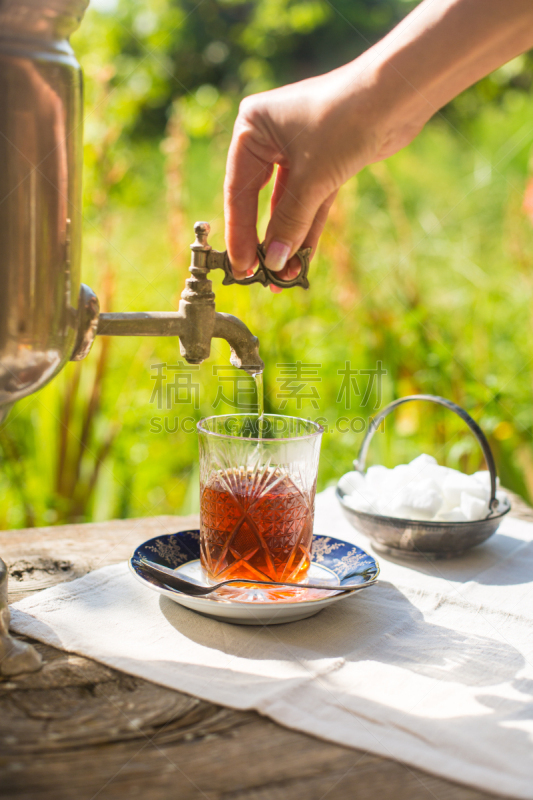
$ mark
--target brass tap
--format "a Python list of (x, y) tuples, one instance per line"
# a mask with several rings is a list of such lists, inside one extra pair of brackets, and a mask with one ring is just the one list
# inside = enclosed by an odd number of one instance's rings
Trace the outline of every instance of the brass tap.
[(262, 245), (258, 246), (259, 267), (253, 275), (241, 280), (234, 279), (227, 253), (213, 250), (207, 241), (210, 230), (208, 222), (197, 222), (194, 227), (196, 237), (191, 246), (192, 256), (189, 271), (192, 275), (186, 281), (177, 312), (149, 312), (99, 313), (98, 299), (89, 288), (82, 284), (80, 292), (79, 318), (80, 322), (76, 347), (70, 360), (81, 360), (89, 353), (95, 335), (132, 336), (178, 336), (180, 340), (180, 353), (189, 364), (200, 364), (210, 356), (211, 338), (223, 338), (229, 343), (231, 350), (230, 360), (233, 365), (253, 375), (264, 370), (264, 365), (259, 353), (259, 342), (242, 321), (233, 315), (216, 311), (212, 283), (207, 276), (210, 270), (220, 268), (225, 274), (223, 285), (237, 283), (243, 285), (258, 282), (266, 286), (270, 284), (290, 288), (297, 285), (307, 289), (310, 248), (300, 250), (297, 254), (301, 265), (300, 275), (289, 281), (283, 281), (276, 274), (269, 271), (264, 262), (264, 249)]

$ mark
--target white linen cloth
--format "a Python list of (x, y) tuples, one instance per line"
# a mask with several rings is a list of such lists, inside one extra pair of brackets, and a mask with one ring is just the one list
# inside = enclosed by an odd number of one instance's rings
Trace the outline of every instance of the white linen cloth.
[[(98, 570), (82, 578), (46, 590), (12, 605), (12, 629), (52, 645), (86, 656), (142, 678), (234, 708), (256, 710), (282, 724), (345, 745), (391, 757), (452, 780), (518, 798), (533, 799), (533, 524), (507, 518), (489, 542), (456, 560), (430, 562), (381, 560), (381, 584), (328, 607), (315, 617), (295, 623), (266, 627), (239, 626), (204, 618), (145, 588), (132, 577), (124, 563)], [(369, 542), (346, 522), (331, 489), (318, 496), (315, 531), (347, 539), (369, 550)]]

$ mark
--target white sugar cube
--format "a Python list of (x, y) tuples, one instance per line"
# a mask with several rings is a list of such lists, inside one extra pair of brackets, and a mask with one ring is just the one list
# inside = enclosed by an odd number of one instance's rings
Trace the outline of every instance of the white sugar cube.
[(467, 518), (459, 506), (448, 511), (441, 512), (436, 516), (436, 521), (453, 522), (463, 522), (467, 521)]
[(453, 508), (461, 505), (461, 496), (463, 492), (488, 502), (490, 498), (490, 489), (483, 485), (471, 475), (467, 475), (455, 470), (449, 470), (447, 475), (443, 481), (442, 488), (446, 510), (450, 510)]
[[(490, 492), (490, 472), (487, 470), (476, 471), (471, 477), (475, 479), (482, 485)], [(496, 487), (498, 488), (500, 484), (499, 478), (496, 476)]]
[(381, 465), (368, 467), (365, 478), (365, 485), (370, 492), (375, 493), (381, 493), (388, 484), (390, 474), (392, 471)]
[(483, 519), (487, 516), (489, 509), (488, 500), (482, 499), (466, 492), (462, 492), (460, 507), (467, 520), (471, 521)]
[(347, 495), (343, 498), (344, 503), (352, 509), (356, 511), (375, 514), (379, 513), (377, 500), (374, 498), (367, 498), (359, 494)]
[(339, 481), (338, 486), (344, 494), (344, 502), (353, 510), (371, 513), (379, 513), (379, 508), (377, 496), (371, 493), (368, 488), (365, 476), (355, 470), (344, 475)]
[(509, 500), (508, 501), (508, 496), (506, 492), (502, 490), (497, 490), (496, 493), (496, 499), (497, 499), (500, 506), (508, 504)]
[(404, 490), (404, 488), (416, 481), (416, 474), (410, 469), (410, 465), (399, 465), (392, 469), (389, 476), (387, 476), (387, 485), (388, 493), (393, 496)]
[(438, 464), (434, 457), (423, 454), (416, 458), (407, 465), (407, 469), (414, 475), (418, 477), (429, 478), (433, 479), (440, 485), (443, 483), (448, 473), (453, 471), (448, 468)]
[(365, 486), (365, 477), (360, 473), (356, 471), (351, 471), (342, 476), (338, 483), (339, 490), (348, 496), (356, 492), (360, 492)]
[(442, 504), (443, 497), (440, 488), (436, 482), (430, 479), (426, 479), (413, 482), (391, 499), (389, 515), (408, 519), (429, 520), (438, 512)]
[[(352, 509), (369, 513), (418, 520), (435, 520), (445, 522), (463, 522), (484, 519), (489, 512), (490, 488), (490, 474), (486, 469), (470, 475), (439, 465), (433, 456), (422, 454), (408, 464), (398, 465), (392, 470), (380, 465), (370, 467), (364, 475), (356, 471), (349, 472), (341, 478), (338, 485), (344, 495), (344, 502)], [(504, 492), (498, 491), (497, 498), (501, 505), (508, 500)]]
[(434, 457), (426, 454), (421, 454), (411, 461), (408, 466), (415, 469), (424, 469), (428, 467), (435, 466), (439, 466), (438, 463)]

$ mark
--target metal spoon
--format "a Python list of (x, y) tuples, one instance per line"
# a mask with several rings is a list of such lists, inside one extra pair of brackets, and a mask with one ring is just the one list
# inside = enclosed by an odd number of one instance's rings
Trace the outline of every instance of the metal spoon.
[(132, 559), (132, 564), (140, 568), (150, 575), (157, 578), (169, 587), (191, 596), (202, 596), (207, 595), (229, 584), (241, 583), (262, 586), (280, 586), (285, 587), (326, 590), (340, 592), (352, 592), (374, 584), (377, 580), (370, 581), (363, 584), (348, 587), (344, 586), (310, 583), (301, 584), (277, 581), (266, 581), (237, 578), (228, 580), (212, 585), (203, 585), (178, 576), (173, 570), (142, 557)]

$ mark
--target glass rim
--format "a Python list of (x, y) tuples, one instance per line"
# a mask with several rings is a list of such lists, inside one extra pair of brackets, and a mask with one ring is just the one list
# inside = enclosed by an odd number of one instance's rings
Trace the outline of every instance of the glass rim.
[[(197, 422), (196, 427), (199, 433), (222, 439), (239, 440), (250, 442), (260, 442), (264, 444), (269, 444), (296, 441), (300, 441), (318, 436), (324, 434), (324, 428), (317, 423), (309, 419), (278, 414), (264, 414), (261, 418), (272, 418), (288, 420), (297, 420), (315, 426), (315, 431), (298, 436), (289, 436), (276, 439), (268, 439), (257, 437), (248, 437), (219, 433), (206, 429), (203, 424), (211, 420), (229, 418), (254, 418), (253, 414), (234, 414), (214, 415), (203, 418)], [(260, 418), (255, 415), (256, 420)]]

